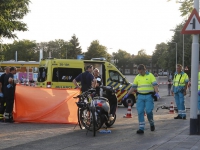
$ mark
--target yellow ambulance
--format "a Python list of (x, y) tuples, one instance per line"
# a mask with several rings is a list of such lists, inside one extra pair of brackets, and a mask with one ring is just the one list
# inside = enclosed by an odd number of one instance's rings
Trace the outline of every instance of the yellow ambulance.
[[(75, 87), (72, 81), (77, 76), (81, 73), (85, 71), (85, 67), (88, 65), (93, 65), (94, 68), (98, 68), (103, 81), (103, 85), (109, 86), (113, 86), (116, 89), (118, 101), (118, 104), (122, 104), (122, 99), (130, 88), (132, 84), (128, 82), (124, 75), (112, 64), (109, 62), (105, 61), (105, 59), (101, 58), (97, 58), (90, 60), (65, 59), (46, 58), (48, 59), (42, 59), (39, 65), (38, 72), (38, 76), (37, 80), (36, 87), (53, 88), (75, 88)], [(129, 96), (123, 104), (126, 108), (128, 100), (131, 100), (132, 106), (136, 102), (135, 93)]]

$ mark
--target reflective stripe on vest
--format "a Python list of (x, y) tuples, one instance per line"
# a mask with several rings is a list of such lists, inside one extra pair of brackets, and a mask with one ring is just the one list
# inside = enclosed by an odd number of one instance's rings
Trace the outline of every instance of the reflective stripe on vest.
[(139, 76), (138, 79), (139, 81), (138, 82), (137, 91), (140, 93), (145, 93), (154, 92), (154, 89), (152, 84), (151, 77), (152, 74), (150, 74), (143, 76)]
[[(181, 74), (176, 74), (174, 80), (173, 79), (173, 84), (175, 87), (180, 86), (185, 86), (185, 78), (187, 74), (184, 73), (184, 75), (183, 73), (181, 77)], [(180, 81), (179, 82), (179, 80), (180, 80)]]

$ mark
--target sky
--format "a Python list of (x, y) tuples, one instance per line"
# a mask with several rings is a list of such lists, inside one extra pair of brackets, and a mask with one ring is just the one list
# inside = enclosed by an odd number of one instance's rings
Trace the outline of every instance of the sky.
[[(98, 40), (100, 44), (107, 47), (108, 53), (117, 52), (119, 49), (127, 51), (128, 53), (137, 55), (139, 50), (144, 49), (150, 56), (155, 49), (156, 45), (170, 40), (174, 33), (169, 29), (175, 29), (176, 25), (180, 24), (183, 19), (180, 15), (179, 9), (180, 5), (173, 0), (169, 2), (166, 0), (32, 0), (29, 6), (30, 12), (24, 17), (23, 21), (28, 25), (28, 31), (24, 32), (16, 32), (19, 40), (27, 39), (30, 40), (34, 40), (37, 42), (46, 42), (58, 39), (62, 39), (66, 41), (70, 40), (74, 33), (78, 39), (83, 52), (86, 52), (92, 41)], [(4, 39), (3, 43), (9, 43), (14, 42), (11, 40)]]

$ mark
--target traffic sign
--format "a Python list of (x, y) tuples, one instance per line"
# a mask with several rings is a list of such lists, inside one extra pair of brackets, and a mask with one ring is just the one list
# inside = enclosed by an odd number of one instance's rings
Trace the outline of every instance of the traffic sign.
[(200, 18), (198, 13), (195, 8), (194, 8), (189, 18), (185, 24), (181, 32), (183, 34), (200, 34)]

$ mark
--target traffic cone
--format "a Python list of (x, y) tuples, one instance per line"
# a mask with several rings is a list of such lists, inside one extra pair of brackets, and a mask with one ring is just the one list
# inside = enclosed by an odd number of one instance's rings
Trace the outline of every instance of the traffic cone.
[(127, 115), (126, 113), (125, 116), (122, 117), (126, 118), (132, 118), (132, 113), (131, 106), (132, 108), (131, 103), (128, 103)]
[(171, 103), (169, 113), (172, 114), (174, 114), (174, 105), (172, 101)]

